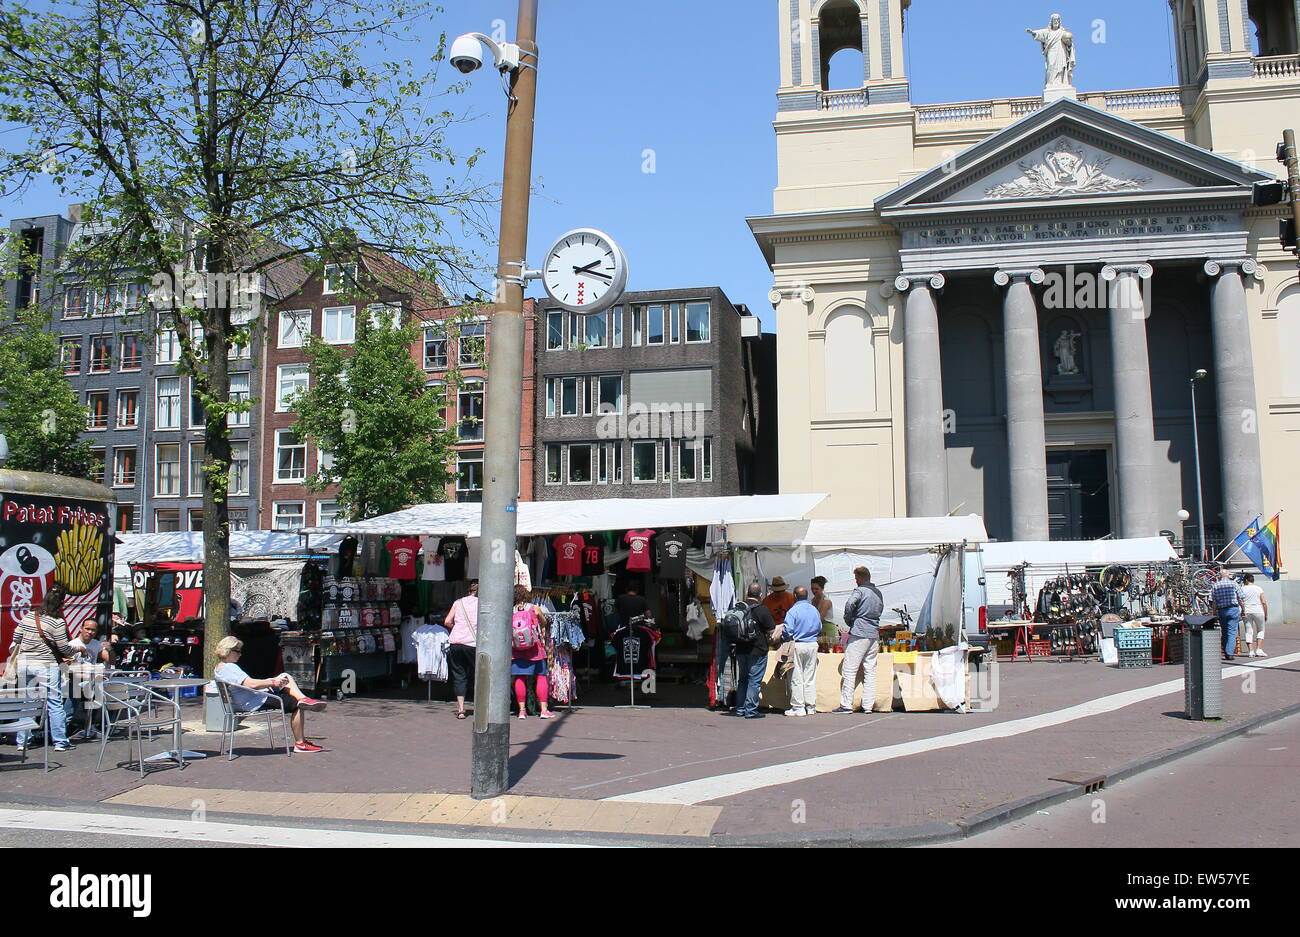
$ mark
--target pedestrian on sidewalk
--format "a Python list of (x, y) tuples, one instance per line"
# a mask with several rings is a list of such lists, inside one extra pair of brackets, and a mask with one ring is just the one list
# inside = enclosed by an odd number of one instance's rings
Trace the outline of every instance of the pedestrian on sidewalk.
[(1256, 585), (1254, 575), (1249, 573), (1243, 576), (1242, 592), (1245, 598), (1243, 616), (1243, 636), (1247, 649), (1247, 657), (1264, 657), (1269, 656), (1262, 650), (1262, 645), (1268, 613), (1268, 608), (1262, 587)]
[[(56, 582), (46, 591), (39, 607), (30, 609), (21, 618), (10, 648), (7, 676), (15, 680), (17, 689), (43, 691), (46, 706), (45, 731), (56, 752), (67, 752), (73, 747), (68, 739), (63, 676), (63, 667), (74, 659), (75, 653), (69, 644), (66, 622), (60, 616), (66, 593), (64, 586)], [(19, 749), (26, 748), (29, 736), (27, 731), (18, 731), (16, 742)]]
[(1223, 659), (1230, 662), (1234, 659), (1238, 630), (1245, 604), (1245, 596), (1240, 585), (1234, 579), (1230, 570), (1225, 567), (1221, 573), (1221, 577), (1214, 586), (1211, 594), (1223, 633)]
[[(512, 615), (512, 670), (519, 720), (527, 717), (527, 676), (535, 677), (536, 693), (540, 708), (540, 719), (550, 719), (556, 715), (549, 710), (549, 687), (547, 665), (547, 654), (542, 629), (547, 625), (549, 617), (545, 609), (529, 602), (529, 590), (521, 585), (515, 585), (515, 602)], [(534, 639), (529, 643), (521, 646), (519, 636), (530, 632)]]
[(291, 715), (290, 724), (295, 740), (294, 751), (300, 753), (317, 753), (324, 750), (307, 739), (305, 731), (305, 711), (323, 711), (327, 704), (304, 695), (293, 677), (287, 674), (265, 679), (256, 679), (249, 676), (238, 664), (244, 643), (232, 635), (218, 641), (216, 653), (221, 662), (214, 671), (215, 678), (229, 685), (230, 699), (239, 713), (249, 713), (267, 710), (278, 710), (280, 705), (272, 702), (272, 696), (280, 700), (286, 713)]
[(874, 704), (876, 688), (876, 671), (879, 641), (879, 620), (884, 608), (883, 597), (879, 589), (871, 583), (871, 575), (868, 568), (861, 566), (854, 570), (856, 588), (845, 603), (844, 620), (848, 634), (842, 666), (841, 703), (834, 713), (852, 713), (854, 691), (859, 669), (862, 673), (862, 707), (864, 712), (871, 713)]
[(808, 589), (800, 586), (795, 588), (793, 595), (795, 603), (786, 614), (781, 636), (784, 640), (793, 642), (793, 664), (789, 680), (790, 708), (785, 712), (785, 716), (798, 717), (816, 714), (816, 679), (818, 641), (822, 628), (821, 617), (818, 611), (808, 600)]
[(768, 652), (776, 626), (771, 613), (760, 599), (763, 593), (761, 585), (755, 582), (748, 587), (746, 597), (742, 601), (759, 635), (752, 641), (736, 641), (734, 647), (737, 671), (737, 685), (735, 691), (735, 716), (751, 719), (763, 718), (763, 714), (758, 712), (759, 696), (768, 661)]
[(472, 580), (469, 586), (469, 594), (455, 601), (444, 621), (444, 625), (450, 629), (448, 659), (457, 706), (456, 718), (462, 720), (466, 718), (464, 705), (475, 669), (478, 601), (478, 580)]

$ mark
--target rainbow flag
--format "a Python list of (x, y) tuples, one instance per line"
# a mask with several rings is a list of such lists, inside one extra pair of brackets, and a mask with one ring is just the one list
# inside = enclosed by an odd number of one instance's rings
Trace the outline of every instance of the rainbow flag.
[(1261, 524), (1260, 516), (1234, 539), (1236, 545), (1264, 574), (1274, 581), (1279, 580), (1281, 563), (1280, 556), (1280, 513), (1266, 524)]

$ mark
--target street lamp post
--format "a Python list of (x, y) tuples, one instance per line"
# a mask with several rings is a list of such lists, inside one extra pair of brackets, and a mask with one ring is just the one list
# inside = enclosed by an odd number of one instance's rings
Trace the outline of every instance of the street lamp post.
[(1196, 397), (1196, 382), (1208, 376), (1208, 372), (1204, 369), (1198, 369), (1189, 380), (1189, 384), (1191, 397), (1195, 468), (1197, 495), (1197, 513), (1199, 533), (1198, 547), (1203, 561), (1207, 556), (1202, 484)]
[(475, 708), (472, 739), (471, 796), (481, 800), (500, 796), (508, 787), (509, 726), (510, 630), (514, 584), (524, 343), (523, 305), (536, 94), (536, 31), (538, 0), (519, 0), (516, 46), (500, 46), (478, 33), (457, 39), (451, 50), (451, 63), (466, 74), (480, 66), (477, 49), (480, 43), (491, 48), (497, 69), (511, 74), (503, 180), (499, 253), (494, 309), (491, 320), (485, 410), (484, 488), (481, 512)]

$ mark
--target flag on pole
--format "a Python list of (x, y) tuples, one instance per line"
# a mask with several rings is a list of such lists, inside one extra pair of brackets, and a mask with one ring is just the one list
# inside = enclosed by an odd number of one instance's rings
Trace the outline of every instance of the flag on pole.
[(1233, 540), (1236, 546), (1266, 575), (1275, 582), (1280, 578), (1280, 513), (1266, 524), (1261, 524), (1261, 516), (1257, 518)]

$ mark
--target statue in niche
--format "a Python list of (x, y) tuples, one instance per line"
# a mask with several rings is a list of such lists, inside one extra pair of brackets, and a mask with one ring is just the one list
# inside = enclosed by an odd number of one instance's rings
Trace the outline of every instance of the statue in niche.
[(1074, 72), (1077, 62), (1073, 34), (1063, 27), (1061, 13), (1052, 13), (1048, 28), (1026, 30), (1042, 47), (1046, 64), (1045, 89), (1068, 88), (1073, 86)]
[(1075, 376), (1081, 374), (1077, 356), (1078, 341), (1081, 337), (1081, 333), (1065, 329), (1059, 335), (1054, 345), (1054, 354), (1058, 362), (1057, 367), (1057, 374), (1061, 376)]

